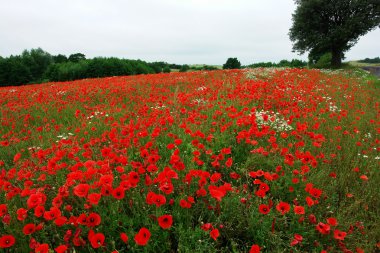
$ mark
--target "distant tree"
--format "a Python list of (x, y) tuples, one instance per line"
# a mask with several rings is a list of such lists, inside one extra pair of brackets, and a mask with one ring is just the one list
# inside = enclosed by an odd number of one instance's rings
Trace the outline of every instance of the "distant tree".
[(63, 63), (68, 61), (68, 59), (65, 55), (59, 54), (55, 56), (52, 56), (53, 62), (56, 63)]
[(165, 66), (163, 69), (163, 73), (170, 73), (171, 71), (171, 70), (169, 66)]
[(366, 63), (380, 63), (380, 57), (376, 57), (371, 59), (370, 58), (366, 58), (363, 60), (359, 60), (359, 62)]
[(7, 85), (19, 85), (26, 84), (32, 81), (32, 76), (30, 70), (30, 68), (25, 64), (24, 59), (20, 56), (10, 56), (7, 61), (9, 72), (7, 76)]
[[(214, 66), (209, 65), (205, 65), (201, 68), (204, 70), (209, 70), (207, 71), (213, 70), (217, 70), (218, 68)], [(240, 69), (240, 66), (239, 67)]]
[(8, 58), (3, 58), (1, 65), (0, 72), (0, 80), (1, 84), (14, 85), (26, 84), (34, 82), (39, 82), (43, 80), (44, 74), (48, 68), (52, 63), (52, 58), (50, 54), (44, 51), (40, 48), (36, 48), (38, 49), (24, 50), (21, 55), (15, 56), (11, 56)]
[(307, 66), (307, 62), (296, 59), (292, 59), (290, 63), (290, 67), (297, 68), (302, 68)]
[(172, 69), (180, 69), (182, 66), (178, 64), (168, 64), (169, 68)]
[(8, 77), (7, 77), (9, 69), (8, 68), (7, 60), (4, 58), (0, 56), (0, 87), (3, 86), (5, 86), (8, 82)]
[(143, 74), (154, 73), (154, 70), (149, 67), (145, 62), (138, 60), (136, 61), (132, 61), (134, 62), (133, 67), (134, 65), (134, 74)]
[(371, 30), (380, 27), (380, 0), (295, 0), (297, 7), (293, 17), (293, 24), (289, 33), (290, 38), (293, 43), (293, 50), (302, 53), (309, 51), (314, 61), (316, 57), (320, 57), (329, 51), (331, 54), (331, 65), (334, 67), (340, 67), (345, 52), (355, 45), (359, 38)]
[(84, 54), (78, 53), (69, 55), (69, 58), (61, 54), (53, 56), (39, 48), (38, 49), (24, 50), (21, 55), (4, 58), (0, 56), (0, 86), (16, 85), (43, 82), (46, 81), (64, 81), (87, 78), (113, 76), (159, 73), (165, 68), (165, 72), (170, 72), (170, 65), (178, 69), (182, 65), (174, 64), (169, 64), (165, 62), (158, 62), (150, 63), (140, 60), (130, 60), (126, 59), (98, 57), (91, 59), (86, 59)]
[(241, 65), (241, 64), (238, 60), (237, 58), (228, 58), (226, 62), (223, 66), (223, 69), (240, 69)]
[(185, 64), (183, 65), (182, 65), (179, 71), (182, 72), (186, 72), (190, 69), (189, 65)]
[(154, 71), (154, 73), (161, 73), (163, 69), (167, 64), (168, 63), (162, 62), (151, 62), (153, 63), (148, 63), (149, 67), (153, 69)]
[(32, 59), (33, 64), (29, 66), (32, 77), (33, 82), (37, 82), (41, 81), (44, 73), (47, 69), (50, 64), (52, 64), (52, 56), (47, 52), (46, 52), (40, 48), (36, 48), (38, 49), (31, 49), (30, 53), (29, 54)]
[(279, 67), (286, 67), (290, 66), (290, 62), (289, 61), (284, 59), (285, 60), (281, 60), (278, 64)]
[(80, 53), (74, 53), (76, 54), (71, 54), (68, 59), (71, 62), (78, 62), (82, 60), (86, 60), (86, 58), (84, 54)]
[(64, 64), (62, 63), (58, 64), (58, 63), (54, 64), (49, 65), (49, 66), (45, 72), (43, 78), (44, 76), (44, 79), (52, 81), (60, 81), (59, 74), (60, 73), (59, 69), (61, 64)]

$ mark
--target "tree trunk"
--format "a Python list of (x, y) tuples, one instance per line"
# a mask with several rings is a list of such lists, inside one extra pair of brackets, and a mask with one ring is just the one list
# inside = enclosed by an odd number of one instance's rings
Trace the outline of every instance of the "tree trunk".
[(342, 63), (342, 51), (338, 49), (332, 49), (332, 52), (331, 50), (332, 55), (331, 64), (332, 68), (340, 68)]

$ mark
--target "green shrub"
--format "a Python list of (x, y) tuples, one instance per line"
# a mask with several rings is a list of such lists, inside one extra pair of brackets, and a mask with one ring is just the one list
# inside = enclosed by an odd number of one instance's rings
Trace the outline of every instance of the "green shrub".
[(163, 69), (163, 73), (170, 73), (171, 71), (171, 70), (169, 66), (165, 66)]
[(322, 55), (316, 63), (316, 64), (312, 66), (310, 67), (319, 68), (330, 68), (331, 66), (332, 54), (330, 53), (326, 53)]

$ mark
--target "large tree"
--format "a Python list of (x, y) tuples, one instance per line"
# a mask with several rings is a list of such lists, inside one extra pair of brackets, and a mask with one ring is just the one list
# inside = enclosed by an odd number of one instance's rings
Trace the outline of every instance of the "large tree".
[(306, 52), (310, 52), (309, 56), (313, 57), (330, 52), (332, 56), (331, 65), (334, 67), (339, 67), (345, 52), (355, 45), (359, 38), (377, 27), (380, 27), (380, 0), (295, 0), (297, 7), (293, 17), (293, 24), (289, 33), (290, 38), (293, 43), (293, 51), (297, 51), (302, 54)]

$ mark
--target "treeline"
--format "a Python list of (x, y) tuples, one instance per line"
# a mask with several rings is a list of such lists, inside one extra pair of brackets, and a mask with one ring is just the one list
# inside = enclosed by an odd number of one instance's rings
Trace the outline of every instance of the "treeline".
[(86, 59), (85, 55), (81, 53), (72, 54), (68, 57), (62, 54), (56, 55), (52, 55), (39, 48), (38, 49), (24, 50), (21, 55), (11, 56), (6, 58), (0, 57), (0, 86), (19, 85), (33, 83), (38, 83), (50, 81), (69, 81), (79, 79), (111, 76), (130, 75), (169, 72), (173, 69), (179, 71), (186, 71), (191, 68), (186, 65), (171, 64), (164, 62), (154, 62), (150, 63), (140, 60), (131, 60), (115, 58), (98, 57), (91, 59)]
[(308, 67), (306, 66), (308, 65), (306, 61), (302, 61), (297, 59), (294, 59), (290, 61), (286, 60), (281, 60), (281, 61), (277, 63), (269, 62), (262, 62), (251, 64), (243, 67), (247, 68), (251, 68), (270, 67), (281, 67), (300, 68)]
[(364, 63), (373, 63), (377, 64), (375, 63), (380, 63), (380, 57), (376, 57), (374, 58), (366, 58), (363, 60), (359, 60), (359, 62)]
[[(11, 56), (6, 58), (0, 57), (0, 86), (20, 85), (24, 84), (37, 83), (52, 81), (68, 81), (87, 78), (94, 78), (111, 76), (132, 75), (142, 74), (165, 73), (171, 72), (172, 70), (182, 72), (204, 70), (214, 70), (219, 69), (215, 66), (207, 65), (196, 65), (190, 66), (186, 64), (182, 65), (163, 62), (153, 62), (149, 63), (141, 60), (137, 60), (121, 59), (113, 57), (97, 57), (90, 59), (86, 59), (85, 55), (81, 53), (77, 53), (67, 56), (62, 54), (52, 55), (38, 47), (38, 49), (24, 50), (21, 55)], [(266, 62), (252, 64), (244, 67), (250, 68), (265, 67), (295, 67), (299, 68), (306, 67), (308, 63), (295, 59), (290, 61), (283, 60), (278, 63)], [(239, 65), (232, 68), (240, 68), (240, 64), (236, 59)]]

